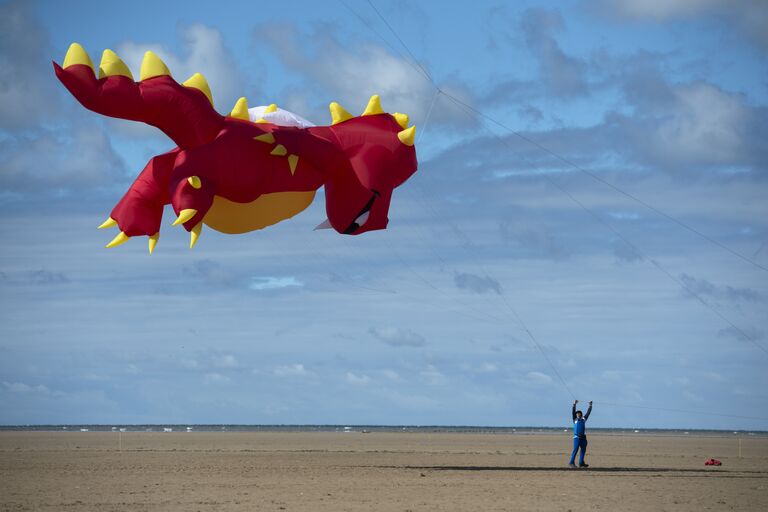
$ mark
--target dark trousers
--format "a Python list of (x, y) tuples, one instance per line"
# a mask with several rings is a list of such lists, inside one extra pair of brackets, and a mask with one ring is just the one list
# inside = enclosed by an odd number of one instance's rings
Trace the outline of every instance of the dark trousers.
[(580, 449), (579, 463), (580, 465), (584, 464), (584, 459), (586, 451), (587, 445), (587, 438), (585, 437), (581, 438), (577, 437), (573, 437), (573, 449), (570, 460), (569, 464), (574, 464), (575, 458), (577, 453)]

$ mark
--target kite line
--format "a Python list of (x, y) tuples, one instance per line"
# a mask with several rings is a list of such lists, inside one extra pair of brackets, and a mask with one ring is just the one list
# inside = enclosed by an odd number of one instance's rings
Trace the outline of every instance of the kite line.
[[(424, 122), (425, 126), (430, 117), (435, 103), (440, 94), (444, 95), (471, 116), (482, 118), (513, 134), (524, 141), (573, 168), (583, 173), (664, 218), (761, 270), (768, 271), (767, 268), (716, 240), (695, 228), (585, 169), (574, 162), (532, 139), (518, 132), (443, 90), (436, 83), (429, 72), (423, 67), (414, 54), (371, 1), (367, 0), (368, 4), (413, 60), (403, 59), (421, 74), (436, 89)], [(751, 336), (732, 322), (724, 315), (667, 270), (658, 261), (645, 257), (641, 251), (619, 231), (600, 217), (570, 193), (545, 174), (546, 180), (608, 229), (631, 249), (643, 259), (648, 259), (652, 265), (692, 296), (696, 298), (699, 302), (763, 352), (768, 353), (767, 349)], [(553, 371), (570, 395), (574, 396), (571, 390), (530, 330), (526, 326), (516, 311), (502, 292), (502, 300), (540, 351)], [(342, 0), (339, 1), (399, 56), (404, 57), (387, 40), (358, 13)], [(615, 404), (605, 402), (610, 405), (702, 414), (713, 414), (710, 412)], [(721, 414), (714, 414), (721, 416), (766, 420), (762, 418)], [(505, 145), (509, 143), (488, 129), (491, 134)], [(453, 225), (454, 229), (466, 239), (470, 240), (457, 226)], [(423, 135), (423, 128), (419, 135), (420, 140)], [(433, 213), (438, 214), (430, 205)]]

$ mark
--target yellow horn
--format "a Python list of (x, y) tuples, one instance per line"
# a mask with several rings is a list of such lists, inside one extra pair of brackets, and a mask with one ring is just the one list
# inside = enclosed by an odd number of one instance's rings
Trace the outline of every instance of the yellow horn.
[(381, 106), (380, 99), (379, 95), (372, 95), (364, 111), (361, 115), (363, 116), (380, 114), (384, 113), (384, 112)]
[(195, 73), (182, 84), (183, 86), (199, 90), (205, 94), (212, 106), (213, 104), (212, 94), (209, 85), (207, 81), (203, 75), (199, 73)]
[(252, 138), (255, 140), (269, 144), (274, 144), (275, 142), (275, 138), (273, 134), (269, 132), (260, 135)]
[(202, 185), (200, 178), (197, 176), (192, 176), (188, 178), (187, 179), (188, 183), (195, 189), (200, 189)]
[(124, 76), (132, 80), (133, 80), (133, 75), (128, 67), (120, 58), (116, 53), (109, 49), (104, 49), (99, 67), (98, 79), (106, 77), (113, 76)]
[(140, 73), (140, 79), (141, 81), (155, 77), (162, 76), (171, 76), (171, 74), (165, 63), (155, 54), (151, 51), (147, 51), (144, 56), (141, 66)]
[(184, 209), (180, 211), (178, 218), (174, 221), (173, 226), (185, 223), (195, 216), (197, 213), (197, 209)]
[(347, 111), (339, 104), (333, 101), (329, 106), (332, 118), (332, 125), (340, 123), (355, 117)]
[(402, 131), (398, 132), (398, 137), (400, 141), (404, 144), (408, 146), (413, 146), (415, 141), (416, 126), (415, 125)]
[(242, 97), (237, 100), (235, 105), (229, 115), (229, 117), (248, 121), (250, 120), (248, 112), (248, 103), (246, 97)]
[(291, 174), (295, 174), (297, 166), (299, 160), (299, 156), (291, 154), (288, 157), (289, 166)]
[(99, 225), (97, 229), (102, 229), (114, 227), (118, 225), (117, 221), (110, 217), (108, 219), (104, 221), (101, 225)]
[(203, 224), (201, 220), (190, 232), (190, 243), (189, 248), (192, 249), (198, 241), (201, 231)]
[(270, 153), (271, 155), (278, 156), (284, 156), (287, 154), (287, 150), (283, 145), (279, 144), (275, 146), (275, 147)]
[(401, 128), (405, 129), (408, 127), (409, 121), (409, 116), (406, 114), (396, 112), (392, 115), (401, 127)]
[(274, 102), (266, 107), (263, 113), (264, 114), (268, 113), (272, 113), (276, 112), (278, 108), (276, 104)]
[(69, 48), (65, 56), (62, 66), (65, 69), (72, 65), (81, 64), (88, 65), (93, 72), (94, 66), (89, 56), (83, 47), (77, 43), (72, 43)]
[(148, 248), (150, 256), (153, 252), (156, 246), (159, 239), (159, 232), (149, 237), (148, 244)]
[(107, 248), (112, 248), (120, 245), (128, 241), (130, 237), (125, 234), (125, 233), (121, 231), (114, 239), (105, 246)]

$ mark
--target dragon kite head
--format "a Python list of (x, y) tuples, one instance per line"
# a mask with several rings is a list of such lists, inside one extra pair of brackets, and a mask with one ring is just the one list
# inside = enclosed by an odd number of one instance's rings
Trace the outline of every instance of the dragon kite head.
[(373, 95), (361, 117), (354, 117), (335, 102), (330, 105), (333, 122), (331, 128), (349, 164), (333, 170), (325, 184), (327, 220), (321, 227), (331, 227), (340, 233), (354, 235), (386, 228), (390, 203), (394, 189), (403, 183), (417, 171), (417, 163), (415, 147), (415, 126), (408, 127), (408, 115), (399, 113), (391, 114), (383, 112), (378, 95)]

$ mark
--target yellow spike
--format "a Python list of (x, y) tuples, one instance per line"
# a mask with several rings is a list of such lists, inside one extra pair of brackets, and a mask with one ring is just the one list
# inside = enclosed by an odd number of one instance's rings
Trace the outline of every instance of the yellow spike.
[(333, 101), (329, 106), (332, 118), (332, 125), (338, 124), (354, 117), (354, 116), (347, 111), (339, 104)]
[(203, 224), (201, 220), (190, 232), (190, 243), (189, 248), (192, 249), (198, 241), (201, 231)]
[(271, 151), (270, 155), (280, 156), (284, 156), (288, 153), (286, 149), (283, 145), (279, 144)]
[(200, 189), (202, 185), (200, 178), (197, 176), (192, 176), (188, 178), (187, 179), (188, 183), (195, 189)]
[(398, 137), (400, 141), (404, 144), (408, 146), (413, 146), (415, 141), (416, 126), (415, 125), (402, 131), (398, 132)]
[(125, 234), (125, 233), (121, 231), (112, 241), (105, 246), (106, 248), (110, 248), (118, 246), (124, 243), (129, 240), (130, 237)]
[(293, 155), (293, 154), (288, 156), (288, 160), (290, 169), (292, 175), (295, 174), (299, 158), (299, 156), (297, 155)]
[(151, 51), (146, 51), (141, 65), (140, 74), (140, 79), (141, 81), (160, 76), (171, 76), (171, 73), (164, 62), (155, 54)]
[(108, 219), (104, 221), (101, 225), (99, 225), (97, 229), (102, 229), (109, 228), (117, 226), (117, 224), (116, 220), (110, 217)]
[(99, 67), (98, 79), (99, 79), (111, 76), (124, 76), (133, 80), (133, 75), (128, 67), (119, 57), (116, 53), (109, 49), (104, 49)]
[(183, 209), (179, 214), (178, 218), (174, 221), (173, 226), (185, 223), (195, 216), (197, 213), (197, 209)]
[(194, 73), (191, 77), (184, 81), (182, 85), (186, 87), (198, 89), (205, 94), (212, 106), (214, 104), (211, 91), (208, 83), (206, 79), (203, 75), (199, 73)]
[(276, 112), (278, 108), (276, 104), (274, 103), (273, 103), (266, 107), (266, 108), (263, 113), (264, 114), (268, 113), (272, 113)]
[(409, 116), (406, 114), (396, 112), (392, 115), (401, 127), (401, 128), (405, 129), (408, 127), (409, 121)]
[(261, 118), (253, 122), (256, 123), (269, 123), (271, 122), (263, 118)]
[(372, 95), (364, 111), (361, 115), (363, 116), (381, 114), (385, 112), (382, 108), (379, 95)]
[(150, 236), (148, 242), (148, 246), (149, 254), (151, 255), (155, 249), (156, 246), (159, 239), (159, 232), (155, 234)]
[(81, 64), (88, 65), (93, 72), (94, 66), (89, 56), (83, 47), (77, 43), (72, 43), (68, 49), (61, 67), (65, 69), (72, 65)]
[(264, 134), (254, 137), (254, 140), (258, 140), (258, 141), (270, 144), (274, 144), (275, 142), (275, 138), (273, 134), (271, 133), (264, 133)]
[(246, 97), (242, 97), (237, 100), (235, 105), (229, 115), (229, 117), (249, 121), (248, 107), (248, 103)]

